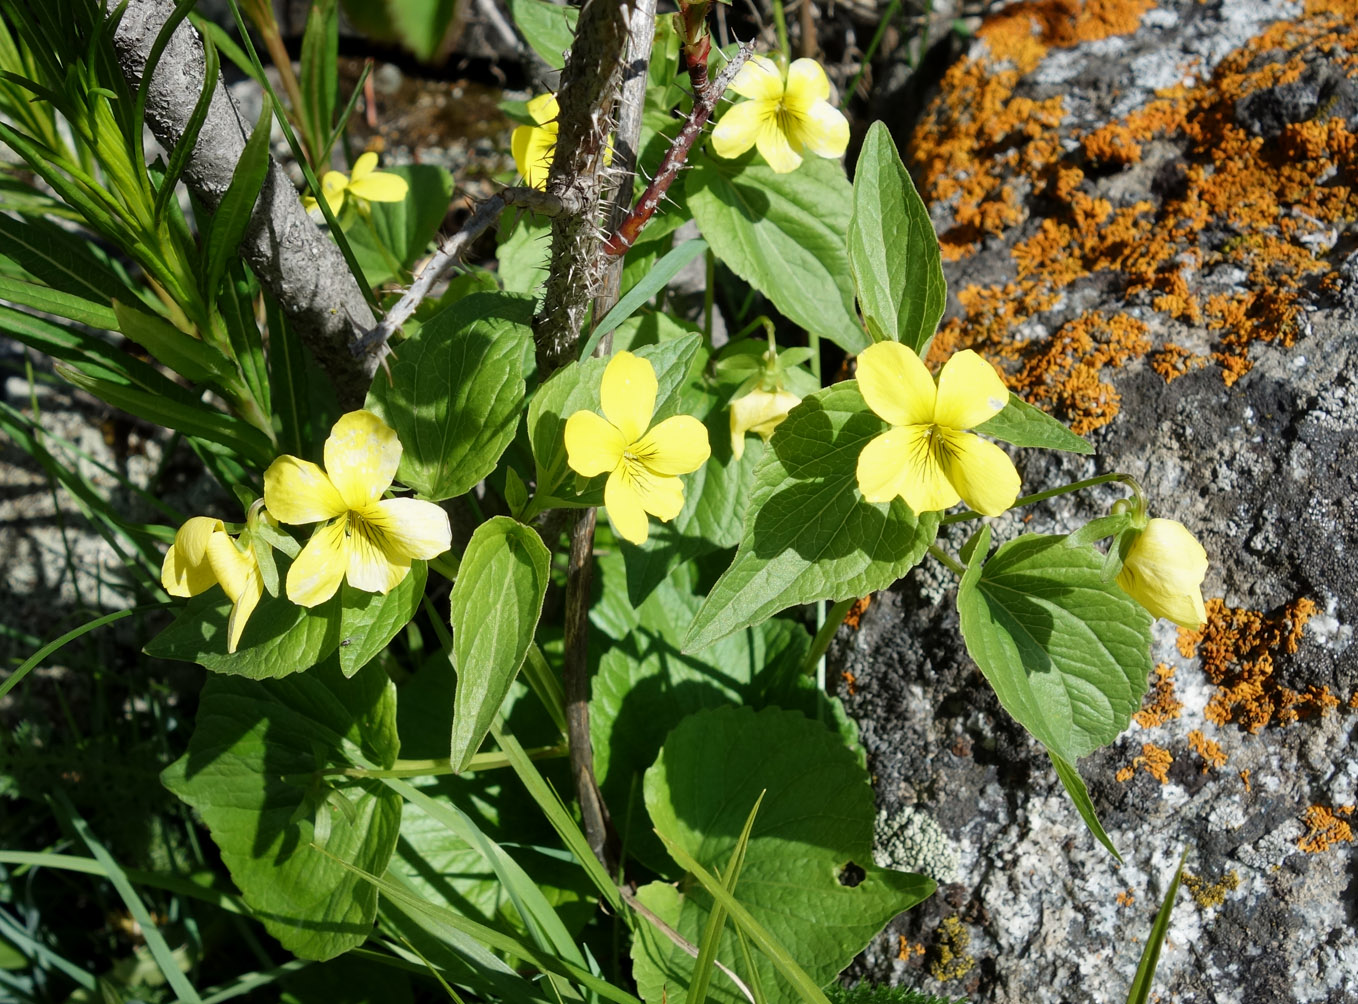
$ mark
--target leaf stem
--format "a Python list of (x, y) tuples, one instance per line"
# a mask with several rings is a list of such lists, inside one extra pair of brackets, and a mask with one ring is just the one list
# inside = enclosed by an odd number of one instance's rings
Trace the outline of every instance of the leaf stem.
[[(443, 776), (464, 773), (469, 773), (512, 766), (511, 759), (501, 752), (475, 754), (464, 772), (455, 771), (447, 758), (407, 760), (397, 760), (392, 767), (387, 769), (365, 768), (352, 766), (328, 768), (320, 771), (321, 776), (338, 776), (354, 778), (410, 778)], [(567, 756), (567, 748), (559, 743), (551, 746), (536, 747), (525, 751), (530, 759), (550, 759)]]
[(827, 650), (838, 628), (856, 599), (851, 597), (837, 602), (825, 617), (814, 638), (802, 665), (803, 672), (808, 676), (820, 666), (820, 661)]
[[(1139, 508), (1144, 512), (1145, 504), (1144, 496), (1138, 482), (1129, 475), (1116, 472), (1084, 480), (1016, 499), (1011, 509), (1029, 505), (1061, 495), (1107, 483), (1117, 482), (1128, 486), (1132, 492)], [(983, 514), (973, 511), (967, 511), (947, 515), (942, 518), (941, 526), (983, 518)]]
[(945, 551), (944, 551), (937, 543), (929, 545), (928, 552), (929, 553), (953, 572), (960, 577), (965, 573), (966, 569), (959, 561)]

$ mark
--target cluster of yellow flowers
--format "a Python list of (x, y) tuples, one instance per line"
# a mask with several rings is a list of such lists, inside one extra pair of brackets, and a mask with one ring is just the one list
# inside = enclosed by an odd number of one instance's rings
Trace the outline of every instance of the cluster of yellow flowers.
[(287, 573), (286, 591), (289, 601), (311, 608), (333, 597), (342, 580), (358, 590), (385, 594), (405, 579), (413, 560), (434, 558), (452, 546), (448, 515), (435, 503), (408, 498), (383, 498), (394, 479), (403, 450), (394, 432), (376, 415), (363, 410), (347, 413), (334, 425), (324, 447), (325, 468), (287, 454), (276, 459), (264, 473), (264, 498), (251, 507), (246, 530), (233, 540), (220, 520), (195, 516), (180, 528), (162, 566), (162, 586), (173, 596), (190, 597), (220, 584), (233, 605), (228, 626), (228, 652), (236, 651), (248, 618), (266, 591), (256, 552), (255, 528), (260, 519), (296, 525), (324, 522), (307, 542)]

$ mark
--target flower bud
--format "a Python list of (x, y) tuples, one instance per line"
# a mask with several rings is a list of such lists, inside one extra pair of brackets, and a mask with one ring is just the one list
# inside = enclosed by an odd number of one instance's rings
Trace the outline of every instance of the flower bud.
[(732, 401), (730, 405), (730, 423), (732, 451), (734, 458), (738, 460), (743, 456), (745, 435), (749, 432), (757, 433), (767, 442), (775, 429), (801, 400), (798, 396), (784, 390), (769, 391), (757, 388), (749, 393)]
[(1131, 544), (1116, 580), (1120, 587), (1154, 616), (1164, 618), (1186, 628), (1198, 628), (1206, 621), (1206, 612), (1200, 588), (1208, 567), (1208, 558), (1204, 549), (1183, 524), (1173, 520), (1152, 518)]

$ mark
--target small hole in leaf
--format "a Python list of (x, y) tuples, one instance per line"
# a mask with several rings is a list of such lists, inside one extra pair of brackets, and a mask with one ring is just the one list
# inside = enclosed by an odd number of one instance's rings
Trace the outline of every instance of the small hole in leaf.
[(843, 866), (838, 875), (838, 880), (841, 885), (852, 888), (857, 886), (867, 877), (864, 869), (850, 860)]

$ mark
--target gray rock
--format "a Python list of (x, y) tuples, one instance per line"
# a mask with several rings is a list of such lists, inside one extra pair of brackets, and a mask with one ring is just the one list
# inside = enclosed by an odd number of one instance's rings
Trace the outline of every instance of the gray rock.
[[(857, 633), (842, 632), (831, 655), (852, 686), (841, 695), (860, 724), (883, 813), (925, 811), (960, 848), (959, 880), (892, 924), (861, 957), (851, 975), (989, 1002), (1121, 1002), (1182, 849), (1190, 854), (1153, 990), (1169, 1001), (1335, 1002), (1358, 1000), (1353, 845), (1343, 830), (1358, 796), (1357, 719), (1347, 704), (1358, 689), (1358, 561), (1358, 377), (1358, 235), (1352, 155), (1358, 34), (1344, 19), (1289, 4), (1170, 0), (1123, 23), (1095, 23), (1091, 5), (1055, 26), (1032, 22), (1037, 57), (1012, 25), (1045, 6), (1002, 10), (948, 76), (913, 140), (914, 169), (945, 245), (951, 300), (941, 351), (972, 346), (997, 362), (1032, 401), (1089, 431), (1095, 458), (1016, 451), (1027, 492), (1118, 469), (1142, 481), (1155, 514), (1184, 521), (1212, 556), (1203, 595), (1212, 599), (1211, 654), (1162, 620), (1154, 628), (1153, 661), (1172, 670), (1170, 702), (1079, 766), (1104, 825), (1125, 859), (1119, 866), (1086, 831), (1039, 747), (1005, 713), (960, 644), (950, 575), (926, 566), (872, 602)], [(1064, 533), (1105, 512), (1120, 493), (1102, 490), (1063, 497), (990, 522), (999, 543), (1026, 531)], [(966, 927), (970, 965), (944, 965), (949, 917)], [(1245, 679), (1259, 692), (1226, 691)], [(961, 546), (965, 524), (945, 544)]]

